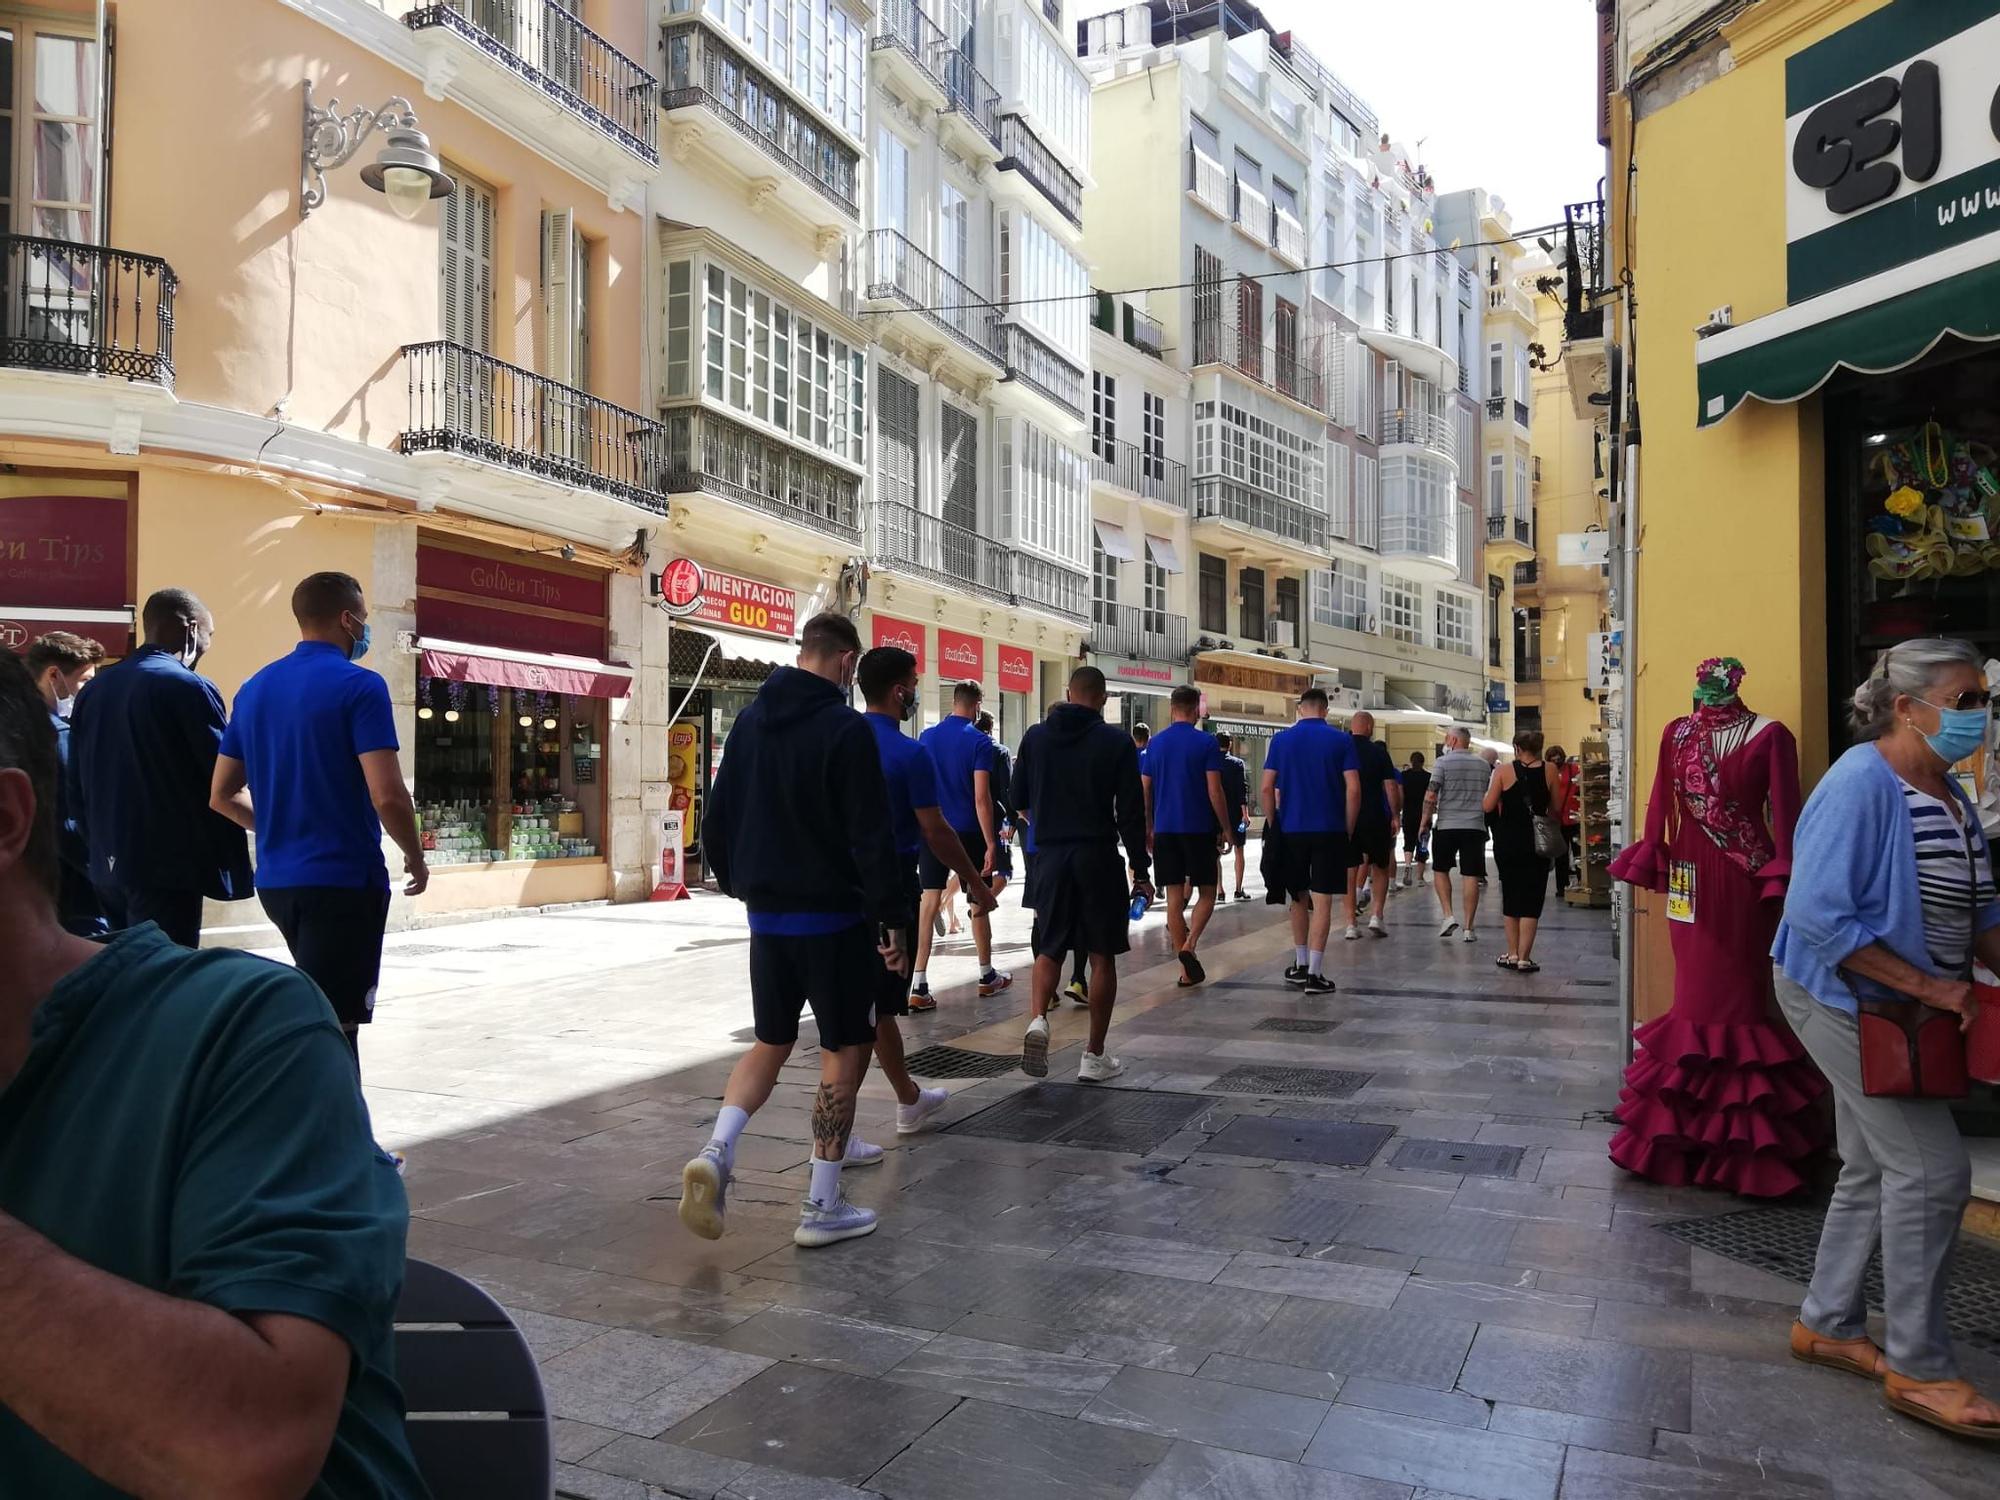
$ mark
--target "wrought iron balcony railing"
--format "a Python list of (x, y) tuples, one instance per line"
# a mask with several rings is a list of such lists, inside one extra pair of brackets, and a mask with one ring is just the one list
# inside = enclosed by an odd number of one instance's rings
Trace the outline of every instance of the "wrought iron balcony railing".
[(1193, 328), (1193, 366), (1220, 364), (1322, 414), (1326, 411), (1326, 382), (1323, 373), (1308, 355), (1294, 347), (1264, 344), (1256, 339), (1249, 330), (1224, 317), (1197, 320)]
[(1045, 146), (1019, 114), (1010, 113), (999, 116), (999, 138), (1002, 155), (995, 168), (1000, 171), (1016, 171), (1031, 184), (1072, 224), (1081, 229), (1081, 183)]
[(105, 247), (25, 235), (6, 235), (0, 292), (0, 366), (119, 378), (173, 387), (173, 333), (176, 274), (163, 259)]
[(401, 453), (452, 452), (577, 488), (609, 494), (654, 511), (665, 509), (659, 488), (662, 455), (659, 424), (644, 416), (454, 342), (434, 341), (403, 346), (408, 383), (409, 419), (396, 444)]
[(1566, 206), (1563, 258), (1564, 338), (1571, 342), (1600, 339), (1604, 332), (1604, 309), (1598, 298), (1606, 283), (1604, 240), (1604, 205), (1600, 199)]
[(1229, 174), (1223, 164), (1190, 146), (1188, 188), (1205, 207), (1220, 217), (1227, 218), (1231, 215)]
[(1505, 541), (1510, 539), (1532, 548), (1534, 544), (1534, 528), (1532, 519), (1516, 515), (1511, 518), (1504, 513), (1496, 513), (1488, 511), (1486, 519), (1488, 541)]
[(1092, 463), (1094, 479), (1145, 497), (1161, 501), (1181, 510), (1188, 508), (1188, 477), (1185, 465), (1162, 454), (1146, 452), (1129, 441), (1113, 441), (1109, 457), (1093, 452)]
[(1184, 616), (1127, 605), (1093, 601), (1088, 649), (1103, 655), (1168, 662), (1184, 661), (1187, 651), (1187, 622)]
[(595, 126), (643, 161), (657, 163), (659, 81), (555, 0), (444, 0), (411, 9), (402, 19), (412, 31), (441, 26), (465, 38), (566, 109)]
[(857, 216), (858, 152), (794, 102), (787, 91), (701, 23), (692, 21), (669, 25), (662, 34), (667, 66), (666, 89), (660, 104), (663, 110), (706, 109), (849, 216)]
[(1485, 416), (1491, 420), (1501, 420), (1506, 417), (1508, 408), (1507, 399), (1503, 396), (1489, 396), (1485, 403)]
[(1517, 683), (1536, 683), (1542, 681), (1542, 669), (1539, 659), (1523, 655), (1517, 653), (1512, 679)]
[(939, 53), (936, 67), (943, 76), (947, 98), (947, 110), (965, 115), (984, 136), (997, 147), (1000, 143), (999, 122), (999, 92), (978, 69), (970, 56), (947, 41)]
[(907, 504), (877, 499), (874, 505), (874, 552), (882, 565), (1009, 604), (1031, 603), (1080, 620), (1087, 615), (1089, 580), (1086, 575), (1019, 552), (1003, 544)]
[(1164, 333), (1162, 325), (1155, 319), (1112, 293), (1099, 291), (1094, 294), (1092, 326), (1156, 359), (1164, 359)]
[(669, 411), (661, 421), (663, 457), (660, 487), (668, 493), (707, 493), (807, 526), (850, 543), (860, 541), (860, 476), (704, 408)]
[(1021, 382), (1080, 419), (1088, 415), (1085, 403), (1088, 379), (1085, 373), (1059, 354), (1025, 326), (1015, 322), (1005, 322), (1000, 326), (1006, 380)]
[(1451, 414), (1422, 408), (1386, 408), (1381, 414), (1377, 440), (1384, 446), (1401, 444), (1419, 446), (1445, 459), (1455, 461), (1457, 445), (1456, 423)]
[(1088, 618), (1090, 579), (1086, 574), (1025, 553), (1010, 551), (1013, 597), (1016, 602), (1026, 601), (1079, 621)]
[(920, 314), (966, 349), (999, 367), (1003, 366), (996, 314), (990, 299), (947, 271), (896, 230), (878, 229), (868, 233), (866, 295), (871, 300), (893, 299)]
[(1522, 427), (1529, 427), (1531, 423), (1530, 406), (1525, 402), (1517, 399), (1513, 403), (1513, 414), (1516, 424)]
[(1196, 476), (1192, 482), (1195, 520), (1214, 519), (1238, 523), (1313, 550), (1323, 550), (1327, 543), (1327, 518), (1325, 513), (1221, 476)]
[(893, 48), (904, 53), (942, 90), (947, 86), (941, 57), (948, 47), (944, 34), (915, 0), (883, 0), (878, 12), (879, 29), (871, 44), (873, 49)]

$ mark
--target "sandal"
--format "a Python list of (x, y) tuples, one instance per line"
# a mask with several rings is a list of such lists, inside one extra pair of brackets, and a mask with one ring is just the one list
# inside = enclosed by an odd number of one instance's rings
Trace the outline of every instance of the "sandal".
[[(1908, 1416), (1959, 1436), (1990, 1441), (2000, 1440), (2000, 1416), (1986, 1420), (1971, 1420), (1971, 1409), (1985, 1400), (1972, 1384), (1965, 1380), (1918, 1381), (1887, 1371), (1884, 1376), (1884, 1399), (1892, 1408)], [(1929, 1395), (1943, 1398), (1933, 1404), (1917, 1398)]]
[(1206, 977), (1204, 969), (1195, 953), (1191, 950), (1181, 950), (1177, 956), (1184, 973), (1178, 982), (1178, 987), (1190, 987), (1203, 983)]
[(1793, 1357), (1800, 1361), (1879, 1380), (1888, 1373), (1884, 1354), (1870, 1338), (1836, 1339), (1817, 1334), (1800, 1321), (1795, 1321), (1790, 1332), (1790, 1349)]
[(1496, 966), (1511, 970), (1517, 967), (1518, 961), (1512, 954), (1503, 954), (1496, 959)]
[(1541, 966), (1533, 961), (1525, 959), (1517, 959), (1511, 966), (1517, 973), (1528, 974), (1540, 971)]

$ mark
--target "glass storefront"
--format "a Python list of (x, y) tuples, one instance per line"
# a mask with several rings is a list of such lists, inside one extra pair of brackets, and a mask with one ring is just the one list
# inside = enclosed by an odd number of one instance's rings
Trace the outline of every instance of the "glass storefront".
[(604, 799), (602, 764), (606, 704), (600, 699), (420, 676), (417, 689), (416, 799), (425, 842), (432, 864), (441, 868), (512, 861), (599, 858), (603, 845)]

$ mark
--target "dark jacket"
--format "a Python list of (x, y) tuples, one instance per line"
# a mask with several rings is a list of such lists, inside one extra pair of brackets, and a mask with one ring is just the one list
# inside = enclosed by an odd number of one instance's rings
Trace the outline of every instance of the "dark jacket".
[(1065, 702), (1052, 708), (1044, 721), (1030, 728), (1022, 739), (1011, 779), (1015, 805), (1029, 817), (1038, 852), (1069, 844), (1124, 844), (1128, 863), (1137, 877), (1146, 878), (1151, 866), (1146, 844), (1144, 800), (1137, 751), (1129, 735), (1105, 723), (1099, 711)]
[(145, 646), (130, 658), (98, 674), (78, 696), (72, 715), (65, 810), (82, 831), (88, 850), (90, 879), (110, 888), (190, 891), (221, 900), (246, 899), (253, 891), (245, 831), (209, 808), (212, 775), (227, 717), (216, 687), (157, 646)]
[(1258, 868), (1266, 888), (1266, 905), (1284, 906), (1290, 902), (1293, 877), (1290, 856), (1276, 809), (1266, 814), (1262, 832), (1262, 850)]
[(779, 667), (734, 722), (708, 800), (703, 846), (721, 890), (761, 913), (854, 912), (891, 925), (907, 925), (905, 881), (895, 848), (886, 785), (873, 732), (830, 682), (800, 668)]
[(89, 855), (82, 831), (74, 815), (67, 786), (71, 722), (52, 711), (49, 716), (56, 735), (59, 777), (56, 794), (60, 869), (59, 918), (65, 930), (78, 935), (97, 936), (108, 930), (107, 921), (89, 876)]
[(996, 741), (990, 773), (990, 790), (995, 804), (996, 822), (1011, 822), (1015, 812), (1012, 788), (1012, 755), (1006, 746)]

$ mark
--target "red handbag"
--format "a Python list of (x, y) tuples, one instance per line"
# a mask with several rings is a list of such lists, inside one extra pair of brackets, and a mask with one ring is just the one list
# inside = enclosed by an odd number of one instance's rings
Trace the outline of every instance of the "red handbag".
[(1958, 1016), (1911, 1000), (1878, 1001), (1860, 1000), (1857, 1018), (1863, 1091), (1866, 1096), (1956, 1100), (1966, 1097), (1969, 1084), (1966, 1044)]

